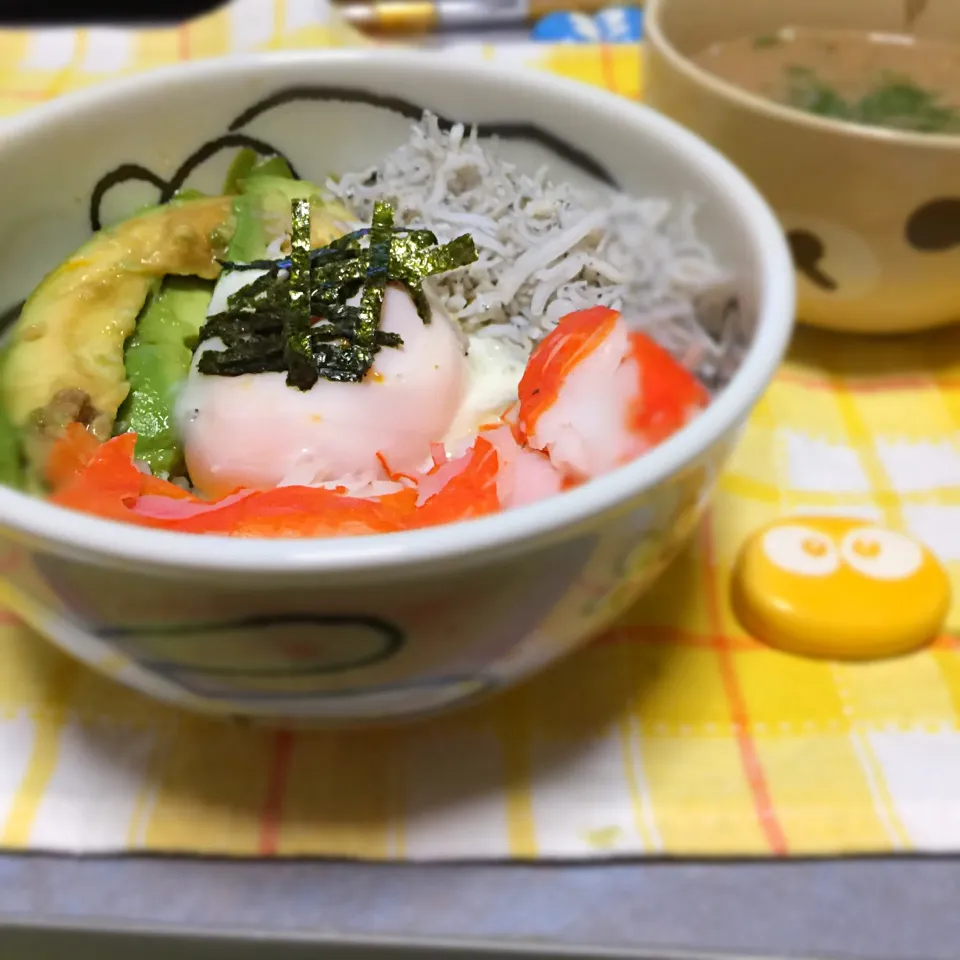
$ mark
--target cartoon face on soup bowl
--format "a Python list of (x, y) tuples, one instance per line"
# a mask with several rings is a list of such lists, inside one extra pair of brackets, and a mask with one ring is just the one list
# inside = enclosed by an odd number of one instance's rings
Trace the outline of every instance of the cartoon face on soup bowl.
[(881, 334), (919, 330), (960, 320), (960, 275), (956, 268), (960, 222), (960, 6), (950, 0), (828, 3), (791, 0), (713, 2), (709, 0), (650, 0), (645, 21), (644, 97), (647, 103), (706, 139), (747, 173), (776, 211), (790, 242), (797, 274), (798, 318), (813, 325), (852, 332)]
[[(267, 538), (153, 529), (65, 508), (19, 489), (0, 488), (0, 524), (6, 543), (5, 598), (16, 613), (70, 654), (149, 695), (209, 714), (340, 724), (387, 721), (430, 714), (516, 682), (587, 641), (647, 588), (692, 532), (746, 417), (773, 375), (790, 336), (794, 295), (790, 257), (776, 220), (746, 179), (708, 145), (652, 111), (580, 85), (535, 73), (516, 75), (395, 53), (267, 55), (197, 64), (86, 91), (9, 123), (0, 150), (0, 175), (31, 188), (14, 192), (0, 213), (0, 288), (11, 306), (28, 296), (45, 274), (89, 239), (92, 226), (117, 223), (183, 189), (216, 196), (239, 146), (261, 156), (279, 155), (305, 180), (368, 169), (405, 142), (423, 112), (477, 126), (478, 140), (527, 174), (546, 166), (553, 181), (652, 199), (644, 229), (659, 229), (669, 211), (695, 200), (698, 242), (710, 249), (724, 280), (689, 304), (715, 358), (705, 378), (713, 399), (686, 424), (634, 459), (560, 493), (473, 519), (361, 536)], [(692, 266), (659, 262), (646, 282)], [(653, 379), (641, 381), (670, 400), (672, 385)], [(89, 255), (74, 254), (66, 268), (86, 269)], [(297, 270), (290, 265), (272, 275), (285, 283)], [(29, 335), (41, 338), (51, 328), (40, 323)], [(670, 241), (694, 249), (681, 231)], [(555, 268), (556, 252), (536, 269)], [(607, 392), (586, 393), (588, 406)]]

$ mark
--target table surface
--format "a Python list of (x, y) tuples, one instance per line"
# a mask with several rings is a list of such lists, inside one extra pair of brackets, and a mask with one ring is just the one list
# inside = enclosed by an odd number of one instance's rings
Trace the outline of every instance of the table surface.
[[(169, 858), (72, 858), (40, 855), (0, 855), (0, 920), (75, 921), (103, 926), (141, 924), (183, 933), (225, 930), (260, 934), (529, 942), (642, 950), (725, 951), (814, 960), (955, 960), (960, 954), (960, 858), (716, 863), (625, 862), (600, 865), (390, 865), (323, 862), (257, 862), (203, 861)], [(523, 30), (490, 35), (452, 35), (420, 41), (427, 47), (458, 41), (518, 42), (526, 38)]]
[(197, 933), (213, 928), (255, 933), (546, 942), (564, 946), (591, 945), (617, 948), (730, 951), (822, 960), (954, 960), (960, 953), (960, 858), (718, 863), (625, 862), (601, 865), (384, 865), (335, 862), (269, 862), (203, 861), (166, 858), (78, 859), (37, 855), (0, 857), (0, 918), (96, 922), (102, 924), (141, 924)]

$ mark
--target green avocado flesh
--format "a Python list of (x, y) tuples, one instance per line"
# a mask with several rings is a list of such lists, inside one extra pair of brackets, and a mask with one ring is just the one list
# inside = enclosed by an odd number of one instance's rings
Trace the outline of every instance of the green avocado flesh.
[(182, 452), (174, 420), (174, 412), (177, 387), (189, 370), (197, 335), (204, 322), (214, 285), (196, 278), (170, 277), (157, 286), (140, 316), (135, 333), (127, 342), (124, 363), (131, 390), (120, 411), (114, 430), (116, 434), (133, 431), (137, 434), (136, 456), (149, 464), (154, 474), (168, 474), (180, 472), (182, 468)]
[(9, 350), (0, 375), (3, 407), (21, 442), (33, 472), (40, 473), (49, 445), (71, 416), (70, 409), (97, 437), (108, 438), (118, 409), (128, 394), (124, 347), (153, 288), (166, 275), (185, 275), (214, 279), (220, 272), (219, 260), (233, 231), (232, 197), (214, 197), (169, 204), (100, 231), (41, 281), (24, 305), (10, 336)]
[(190, 370), (197, 337), (206, 317), (222, 258), (239, 262), (263, 258), (274, 241), (290, 234), (291, 199), (311, 198), (313, 244), (321, 247), (343, 233), (339, 222), (353, 220), (352, 214), (313, 183), (293, 179), (288, 163), (279, 157), (261, 159), (250, 151), (240, 151), (229, 171), (223, 196), (209, 197), (190, 190), (163, 205), (142, 209), (133, 217), (100, 231), (44, 278), (25, 303), (0, 354), (0, 483), (36, 489), (41, 481), (50, 446), (71, 420), (81, 422), (100, 440), (124, 432), (138, 433), (137, 455), (157, 474), (174, 475), (183, 470), (183, 453), (174, 418), (177, 391)]
[[(24, 476), (21, 447), (18, 432), (8, 414), (4, 404), (0, 404), (0, 484), (20, 488), (23, 484)], [(5, 365), (10, 346), (9, 342), (0, 351), (0, 370)]]
[(224, 194), (239, 194), (244, 192), (246, 181), (252, 178), (264, 176), (274, 176), (293, 180), (293, 174), (287, 162), (282, 157), (273, 157), (262, 160), (256, 152), (248, 148), (244, 148), (238, 152), (228, 171), (223, 191)]
[(340, 223), (352, 221), (353, 215), (343, 205), (329, 198), (323, 189), (308, 181), (294, 180), (265, 173), (245, 180), (243, 184), (243, 194), (237, 198), (236, 212), (237, 228), (230, 250), (230, 260), (241, 262), (263, 258), (269, 245), (278, 238), (290, 235), (291, 201), (308, 198), (311, 202), (311, 248), (324, 246), (344, 233)]

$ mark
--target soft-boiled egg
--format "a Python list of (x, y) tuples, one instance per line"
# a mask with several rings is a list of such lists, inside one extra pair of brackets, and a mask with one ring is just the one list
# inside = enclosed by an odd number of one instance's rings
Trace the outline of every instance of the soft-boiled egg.
[[(208, 496), (219, 496), (239, 488), (267, 489), (286, 484), (318, 484), (346, 478), (383, 476), (381, 456), (393, 471), (412, 474), (430, 460), (430, 444), (444, 439), (460, 410), (468, 388), (469, 368), (462, 341), (448, 318), (436, 308), (430, 324), (423, 323), (407, 291), (391, 286), (386, 291), (381, 316), (381, 329), (401, 335), (403, 346), (381, 348), (370, 371), (361, 383), (343, 383), (322, 379), (306, 392), (287, 386), (285, 373), (248, 374), (237, 377), (200, 375), (195, 361), (207, 350), (223, 348), (216, 339), (202, 343), (177, 405), (189, 473), (196, 488)], [(221, 282), (236, 286), (236, 279), (224, 277)]]
[[(340, 383), (322, 379), (306, 392), (287, 386), (285, 373), (248, 374), (236, 378), (200, 375), (196, 365), (205, 351), (224, 348), (217, 338), (201, 344), (178, 403), (178, 418), (190, 475), (196, 488), (211, 498), (240, 488), (267, 489), (280, 485), (344, 483), (351, 489), (384, 481), (384, 462), (396, 473), (414, 473), (430, 467), (432, 447), (441, 442), (452, 456), (463, 450), (481, 426), (496, 420), (517, 398), (517, 387), (525, 368), (525, 352), (499, 339), (460, 335), (437, 301), (431, 296), (432, 323), (423, 324), (407, 291), (391, 285), (385, 294), (380, 327), (403, 337), (403, 347), (382, 349), (362, 383)], [(210, 316), (225, 310), (228, 296), (262, 275), (262, 271), (227, 271), (219, 278), (208, 312)]]

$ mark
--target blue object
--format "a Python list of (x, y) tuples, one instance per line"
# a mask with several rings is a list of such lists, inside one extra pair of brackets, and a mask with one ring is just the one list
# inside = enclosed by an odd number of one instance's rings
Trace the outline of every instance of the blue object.
[(643, 10), (637, 7), (612, 7), (595, 15), (575, 12), (557, 12), (546, 15), (534, 25), (531, 36), (534, 41), (549, 43), (637, 43), (643, 38)]

